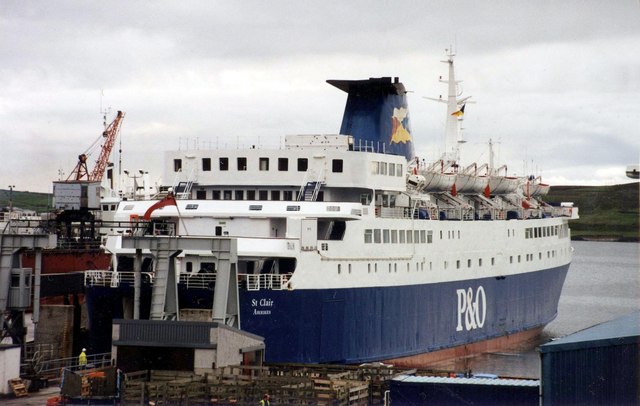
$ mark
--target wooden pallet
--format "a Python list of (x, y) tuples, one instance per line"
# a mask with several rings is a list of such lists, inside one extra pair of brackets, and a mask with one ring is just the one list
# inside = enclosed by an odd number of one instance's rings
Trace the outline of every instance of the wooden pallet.
[(23, 381), (19, 378), (9, 379), (9, 384), (11, 387), (13, 392), (16, 397), (21, 397), (28, 396), (28, 393)]

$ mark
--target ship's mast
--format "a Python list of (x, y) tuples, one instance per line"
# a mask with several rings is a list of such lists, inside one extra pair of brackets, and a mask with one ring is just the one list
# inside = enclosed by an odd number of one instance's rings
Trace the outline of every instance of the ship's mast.
[(459, 98), (463, 93), (458, 85), (463, 81), (456, 81), (455, 77), (454, 60), (455, 54), (452, 48), (446, 50), (448, 59), (440, 62), (448, 64), (448, 80), (440, 78), (440, 82), (448, 84), (448, 92), (446, 101), (441, 97), (438, 99), (427, 97), (429, 99), (447, 104), (447, 109), (445, 129), (445, 151), (442, 158), (446, 161), (452, 161), (457, 163), (460, 159), (460, 144), (464, 143), (462, 136), (462, 131), (461, 124), (463, 120), (465, 102), (472, 96)]

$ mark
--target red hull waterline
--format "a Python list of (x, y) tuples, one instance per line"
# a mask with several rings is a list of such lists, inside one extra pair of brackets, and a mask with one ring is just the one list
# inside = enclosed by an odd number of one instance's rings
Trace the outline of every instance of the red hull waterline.
[(384, 364), (391, 364), (398, 367), (416, 368), (425, 367), (435, 363), (466, 357), (479, 354), (516, 348), (524, 343), (531, 342), (539, 337), (544, 327), (544, 325), (536, 328), (483, 341), (458, 346), (446, 349), (411, 356), (385, 360)]

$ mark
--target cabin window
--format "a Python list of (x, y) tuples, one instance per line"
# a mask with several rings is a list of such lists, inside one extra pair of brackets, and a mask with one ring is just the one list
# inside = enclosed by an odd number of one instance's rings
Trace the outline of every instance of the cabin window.
[(433, 242), (433, 232), (432, 230), (428, 230), (427, 233), (427, 243), (430, 244)]
[(255, 200), (255, 190), (247, 190), (247, 200)]
[(414, 243), (420, 243), (420, 241), (419, 230), (414, 230)]
[(206, 198), (206, 191), (204, 190), (200, 190), (196, 191), (196, 199), (199, 200), (205, 200)]
[(337, 173), (342, 173), (343, 171), (343, 160), (341, 159), (336, 159), (332, 160), (332, 172)]
[(202, 262), (200, 265), (200, 270), (198, 271), (205, 273), (214, 273), (216, 270), (215, 263), (211, 262)]
[(259, 193), (259, 199), (257, 200), (268, 200), (268, 191), (264, 190), (261, 190), (257, 193)]
[(189, 262), (186, 262), (186, 271), (187, 273), (191, 273), (193, 270), (193, 263), (191, 261), (187, 261)]
[(244, 200), (244, 191), (242, 190), (236, 190), (234, 200)]
[(182, 169), (182, 160), (180, 159), (174, 159), (174, 172), (180, 172)]
[(404, 244), (405, 242), (405, 230), (399, 230), (399, 243)]
[(220, 226), (216, 226), (215, 229), (215, 235), (218, 236), (222, 236), (222, 227)]
[(219, 170), (222, 171), (228, 171), (229, 169), (229, 159), (226, 157), (223, 157), (219, 158)]
[(297, 161), (297, 170), (300, 172), (304, 172), (308, 170), (308, 159), (306, 158), (298, 158)]
[(424, 230), (420, 230), (420, 239), (421, 243), (425, 243), (427, 242), (426, 237), (426, 231)]
[(493, 256), (491, 259), (491, 265), (494, 266), (495, 264), (495, 259)]
[(280, 199), (280, 191), (278, 190), (275, 190), (271, 191), (271, 200), (275, 201), (279, 201)]
[(479, 258), (478, 262), (478, 266), (481, 267), (482, 267), (483, 263), (483, 259), (481, 258)]
[(111, 204), (111, 210), (114, 211), (115, 211), (117, 207), (114, 203), (112, 206)]
[(268, 171), (269, 169), (269, 158), (267, 157), (260, 157), (259, 160), (259, 170), (262, 171)]
[(247, 158), (245, 157), (238, 157), (237, 160), (237, 170), (240, 171), (246, 171), (247, 169)]
[(407, 230), (406, 233), (407, 243), (411, 244), (412, 242), (413, 244), (413, 232), (411, 230)]
[(396, 167), (396, 176), (399, 177), (403, 176), (403, 168), (402, 164), (398, 164)]
[(278, 158), (278, 170), (281, 171), (288, 171), (288, 158)]
[(389, 243), (390, 241), (390, 234), (388, 229), (384, 229), (383, 232), (383, 243)]
[(218, 190), (213, 190), (212, 193), (212, 200), (220, 200), (221, 196), (221, 192)]
[(398, 231), (396, 230), (391, 230), (391, 243), (396, 244), (394, 243), (398, 243)]
[(232, 200), (232, 191), (230, 190), (225, 190), (223, 193), (223, 200)]
[(467, 267), (469, 268), (471, 267), (472, 261), (473, 260), (469, 259), (467, 261)]
[(460, 260), (456, 260), (456, 269), (460, 269)]
[(373, 241), (373, 230), (371, 229), (365, 229), (364, 236), (364, 242), (367, 243), (372, 243)]
[(283, 191), (283, 200), (288, 201), (292, 201), (293, 199), (293, 192), (291, 191)]
[(109, 206), (108, 204), (104, 204), (103, 206), (102, 204), (102, 211), (107, 211), (109, 210)]
[(395, 174), (395, 164), (393, 163), (389, 163), (389, 174), (390, 176), (394, 176)]
[(381, 230), (379, 229), (374, 229), (374, 242), (377, 243), (381, 243)]
[(211, 158), (202, 158), (202, 170), (205, 171), (211, 171)]
[(387, 175), (387, 163), (385, 162), (380, 162), (379, 171), (380, 174), (383, 175)]

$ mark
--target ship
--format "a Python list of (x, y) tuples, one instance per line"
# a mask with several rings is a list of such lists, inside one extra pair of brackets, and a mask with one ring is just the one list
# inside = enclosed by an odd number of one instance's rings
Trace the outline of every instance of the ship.
[[(327, 80), (329, 84), (348, 94), (339, 134), (289, 135), (277, 148), (251, 144), (229, 148), (176, 150), (165, 152), (164, 179), (176, 179), (163, 198), (120, 202), (115, 219), (130, 225), (107, 237), (105, 247), (114, 260), (110, 270), (85, 271), (85, 285), (93, 351), (110, 350), (112, 319), (211, 320), (264, 337), (266, 363), (338, 363), (391, 362), (397, 365), (419, 365), (434, 359), (509, 345), (535, 337), (557, 315), (558, 303), (572, 256), (569, 221), (578, 218), (578, 208), (570, 204), (552, 206), (541, 199), (550, 187), (534, 176), (509, 176), (504, 166), (460, 164), (454, 149), (429, 164), (416, 157), (405, 87), (396, 76), (356, 80)], [(454, 53), (448, 52), (449, 94), (447, 102), (447, 137), (458, 137), (466, 98), (459, 98), (454, 73)]]

